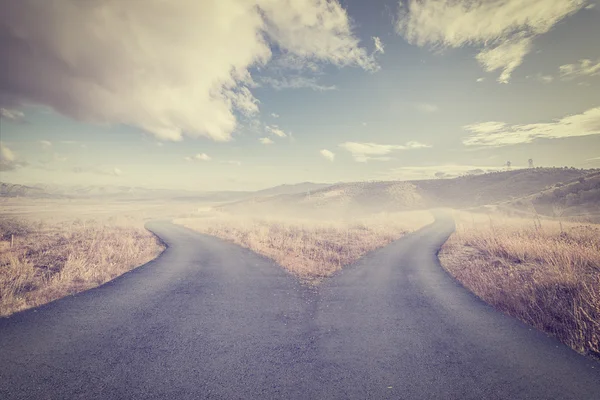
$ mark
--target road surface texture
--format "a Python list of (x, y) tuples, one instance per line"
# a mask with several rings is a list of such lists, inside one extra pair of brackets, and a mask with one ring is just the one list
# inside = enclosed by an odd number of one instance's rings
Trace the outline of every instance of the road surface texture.
[(454, 228), (452, 220), (439, 215), (435, 223), (382, 249), (373, 252), (316, 288), (308, 288), (270, 261), (240, 247), (166, 222), (151, 222), (148, 227), (170, 246), (159, 258), (100, 287), (0, 320), (0, 399), (462, 399), (600, 399), (600, 364), (579, 355), (555, 340), (491, 309), (453, 281), (440, 267), (435, 253)]

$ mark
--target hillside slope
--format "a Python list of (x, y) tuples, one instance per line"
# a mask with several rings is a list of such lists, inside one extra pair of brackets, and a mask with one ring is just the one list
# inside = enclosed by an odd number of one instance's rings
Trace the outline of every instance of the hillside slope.
[(507, 202), (505, 206), (526, 212), (530, 212), (557, 217), (566, 217), (592, 215), (600, 216), (600, 171), (596, 171), (571, 181), (557, 183), (535, 194)]
[(448, 179), (408, 181), (358, 182), (336, 184), (308, 193), (262, 197), (257, 197), (220, 206), (220, 210), (232, 212), (279, 214), (314, 214), (318, 216), (341, 216), (382, 211), (388, 212), (435, 207), (445, 207), (464, 208), (506, 202), (538, 193), (562, 182), (571, 182), (591, 174), (590, 170), (584, 170), (560, 168), (537, 168), (492, 173)]
[(47, 198), (54, 197), (53, 195), (45, 191), (44, 189), (36, 187), (14, 184), (0, 182), (0, 197), (20, 197), (43, 198)]

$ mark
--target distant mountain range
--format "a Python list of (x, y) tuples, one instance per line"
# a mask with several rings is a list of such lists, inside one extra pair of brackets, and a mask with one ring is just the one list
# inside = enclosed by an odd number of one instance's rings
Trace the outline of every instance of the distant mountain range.
[(44, 184), (24, 185), (5, 183), (0, 182), (0, 197), (9, 197), (71, 199), (103, 199), (126, 200), (151, 200), (166, 199), (196, 201), (220, 202), (240, 200), (246, 198), (298, 193), (319, 189), (329, 185), (306, 182), (297, 184), (283, 185), (256, 191), (201, 191), (162, 189), (152, 189), (129, 186), (118, 186), (78, 185), (72, 186)]
[(0, 182), (0, 197), (17, 197), (40, 198), (50, 198), (54, 196), (46, 192), (42, 189), (37, 187), (21, 185), (17, 184), (4, 183)]

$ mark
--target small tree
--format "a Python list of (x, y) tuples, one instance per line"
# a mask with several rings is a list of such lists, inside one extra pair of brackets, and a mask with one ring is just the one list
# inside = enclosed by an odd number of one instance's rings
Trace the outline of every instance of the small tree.
[(528, 164), (529, 168), (534, 168), (534, 164), (533, 159), (530, 158), (528, 161)]
[(506, 164), (507, 170), (510, 170), (511, 169), (511, 165), (512, 165), (511, 161), (507, 161)]

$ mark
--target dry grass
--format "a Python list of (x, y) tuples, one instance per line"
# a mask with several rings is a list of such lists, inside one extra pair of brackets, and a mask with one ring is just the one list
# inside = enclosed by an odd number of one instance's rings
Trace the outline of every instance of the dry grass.
[[(43, 222), (33, 223), (20, 219), (0, 219), (0, 316), (6, 316), (18, 311), (44, 304), (56, 299), (100, 285), (131, 269), (146, 263), (159, 255), (164, 248), (154, 236), (140, 226), (117, 220), (107, 223), (101, 223), (93, 221), (75, 221), (49, 224)], [(11, 236), (15, 238), (11, 248)]]
[(563, 342), (579, 352), (600, 356), (600, 225), (573, 223), (546, 220), (510, 218), (456, 213), (457, 230), (444, 246), (440, 254), (441, 264), (466, 287), (491, 305), (537, 328), (553, 335)]
[(174, 221), (190, 228), (233, 242), (274, 260), (288, 271), (311, 283), (315, 283), (345, 266), (357, 260), (368, 252), (386, 245), (407, 233), (433, 222), (432, 216), (427, 211), (381, 214), (350, 220), (339, 220), (321, 221), (305, 219), (277, 218), (257, 218), (226, 215), (192, 219), (181, 219)]

